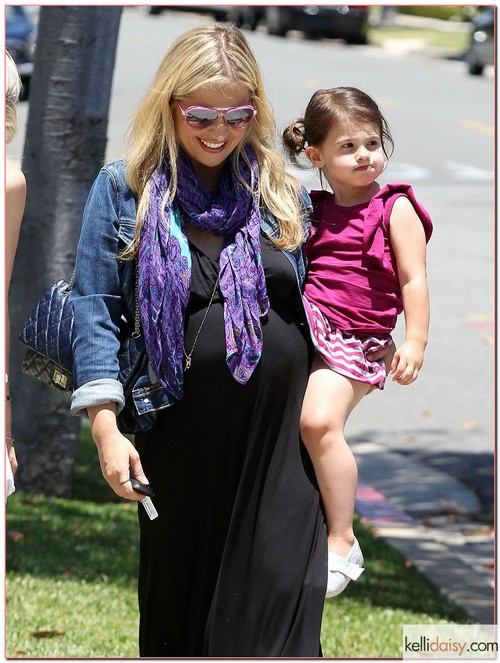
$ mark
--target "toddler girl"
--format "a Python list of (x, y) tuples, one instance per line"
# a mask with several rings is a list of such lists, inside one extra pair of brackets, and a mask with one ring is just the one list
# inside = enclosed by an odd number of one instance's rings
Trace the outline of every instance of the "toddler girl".
[[(407, 385), (415, 381), (421, 368), (428, 336), (429, 316), (429, 299), (426, 275), (426, 244), (433, 231), (429, 215), (417, 201), (408, 184), (389, 184), (382, 187), (377, 182), (393, 149), (393, 141), (386, 121), (374, 100), (362, 91), (351, 87), (338, 88), (317, 91), (311, 98), (303, 118), (294, 121), (283, 133), (284, 144), (292, 162), (299, 166), (298, 157), (302, 150), (331, 187), (332, 193), (325, 190), (311, 192), (314, 210), (313, 227), (307, 245), (309, 266), (303, 299), (316, 352), (302, 409), (301, 434), (313, 462), (325, 509), (328, 532), (328, 575), (327, 598), (341, 593), (351, 579), (357, 579), (362, 572), (363, 557), (353, 531), (353, 518), (357, 479), (356, 463), (344, 437), (345, 424), (354, 407), (373, 389), (383, 389), (388, 370), (398, 384)], [(371, 360), (372, 352), (392, 344), (391, 334), (400, 311), (404, 311), (406, 326), (405, 340), (391, 360)]]

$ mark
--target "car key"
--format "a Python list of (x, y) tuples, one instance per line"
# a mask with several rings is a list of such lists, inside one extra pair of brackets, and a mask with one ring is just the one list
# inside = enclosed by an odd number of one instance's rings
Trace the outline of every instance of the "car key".
[(145, 495), (152, 498), (155, 494), (148, 484), (143, 484), (134, 477), (130, 477), (131, 484), (133, 489), (134, 490), (139, 493)]
[(145, 509), (148, 517), (152, 520), (158, 517), (158, 513), (155, 508), (150, 496), (154, 496), (154, 492), (152, 490), (149, 485), (140, 483), (135, 477), (130, 477), (131, 484), (133, 489), (141, 494), (145, 495), (147, 496), (140, 500), (141, 503)]

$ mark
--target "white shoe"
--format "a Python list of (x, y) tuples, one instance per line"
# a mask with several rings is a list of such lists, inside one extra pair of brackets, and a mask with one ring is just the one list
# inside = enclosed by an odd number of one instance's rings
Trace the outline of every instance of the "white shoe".
[(346, 557), (342, 557), (336, 553), (328, 551), (328, 580), (327, 585), (326, 598), (330, 598), (338, 595), (346, 588), (351, 579), (357, 580), (364, 570), (362, 566), (364, 559), (357, 539), (355, 537), (354, 543)]

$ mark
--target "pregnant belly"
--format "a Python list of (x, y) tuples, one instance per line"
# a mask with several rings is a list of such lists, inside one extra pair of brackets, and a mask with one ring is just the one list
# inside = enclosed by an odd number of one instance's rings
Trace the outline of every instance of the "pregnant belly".
[[(308, 370), (308, 344), (286, 309), (282, 311), (271, 309), (265, 317), (261, 319), (263, 342), (262, 354), (259, 362), (245, 386), (256, 389), (262, 380), (276, 388), (285, 388), (290, 380), (307, 380)], [(202, 381), (208, 386), (216, 384), (220, 394), (220, 390), (233, 390), (238, 388), (239, 384), (232, 376), (226, 362), (226, 351), (223, 309), (222, 304), (214, 304), (210, 310), (200, 331), (200, 327), (205, 311), (200, 311), (188, 317), (185, 335), (185, 351), (191, 355), (191, 367), (185, 374), (185, 386), (187, 390), (192, 383)]]

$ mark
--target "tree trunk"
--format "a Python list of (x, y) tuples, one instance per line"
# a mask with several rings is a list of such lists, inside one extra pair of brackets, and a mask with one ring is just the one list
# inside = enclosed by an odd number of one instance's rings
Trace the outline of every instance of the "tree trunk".
[(47, 287), (60, 278), (70, 279), (74, 267), (75, 253), (85, 201), (93, 181), (104, 161), (110, 96), (121, 10), (119, 6), (43, 6), (40, 11), (35, 67), (30, 93), (30, 104), (22, 169), (27, 179), (27, 200), (10, 291), (11, 342), (10, 375), (13, 404), (13, 428), (19, 464), (15, 485), (21, 490), (55, 496), (71, 497), (80, 421), (69, 414), (69, 400), (59, 393), (23, 375), (20, 369), (24, 350), (16, 338), (28, 314)]

